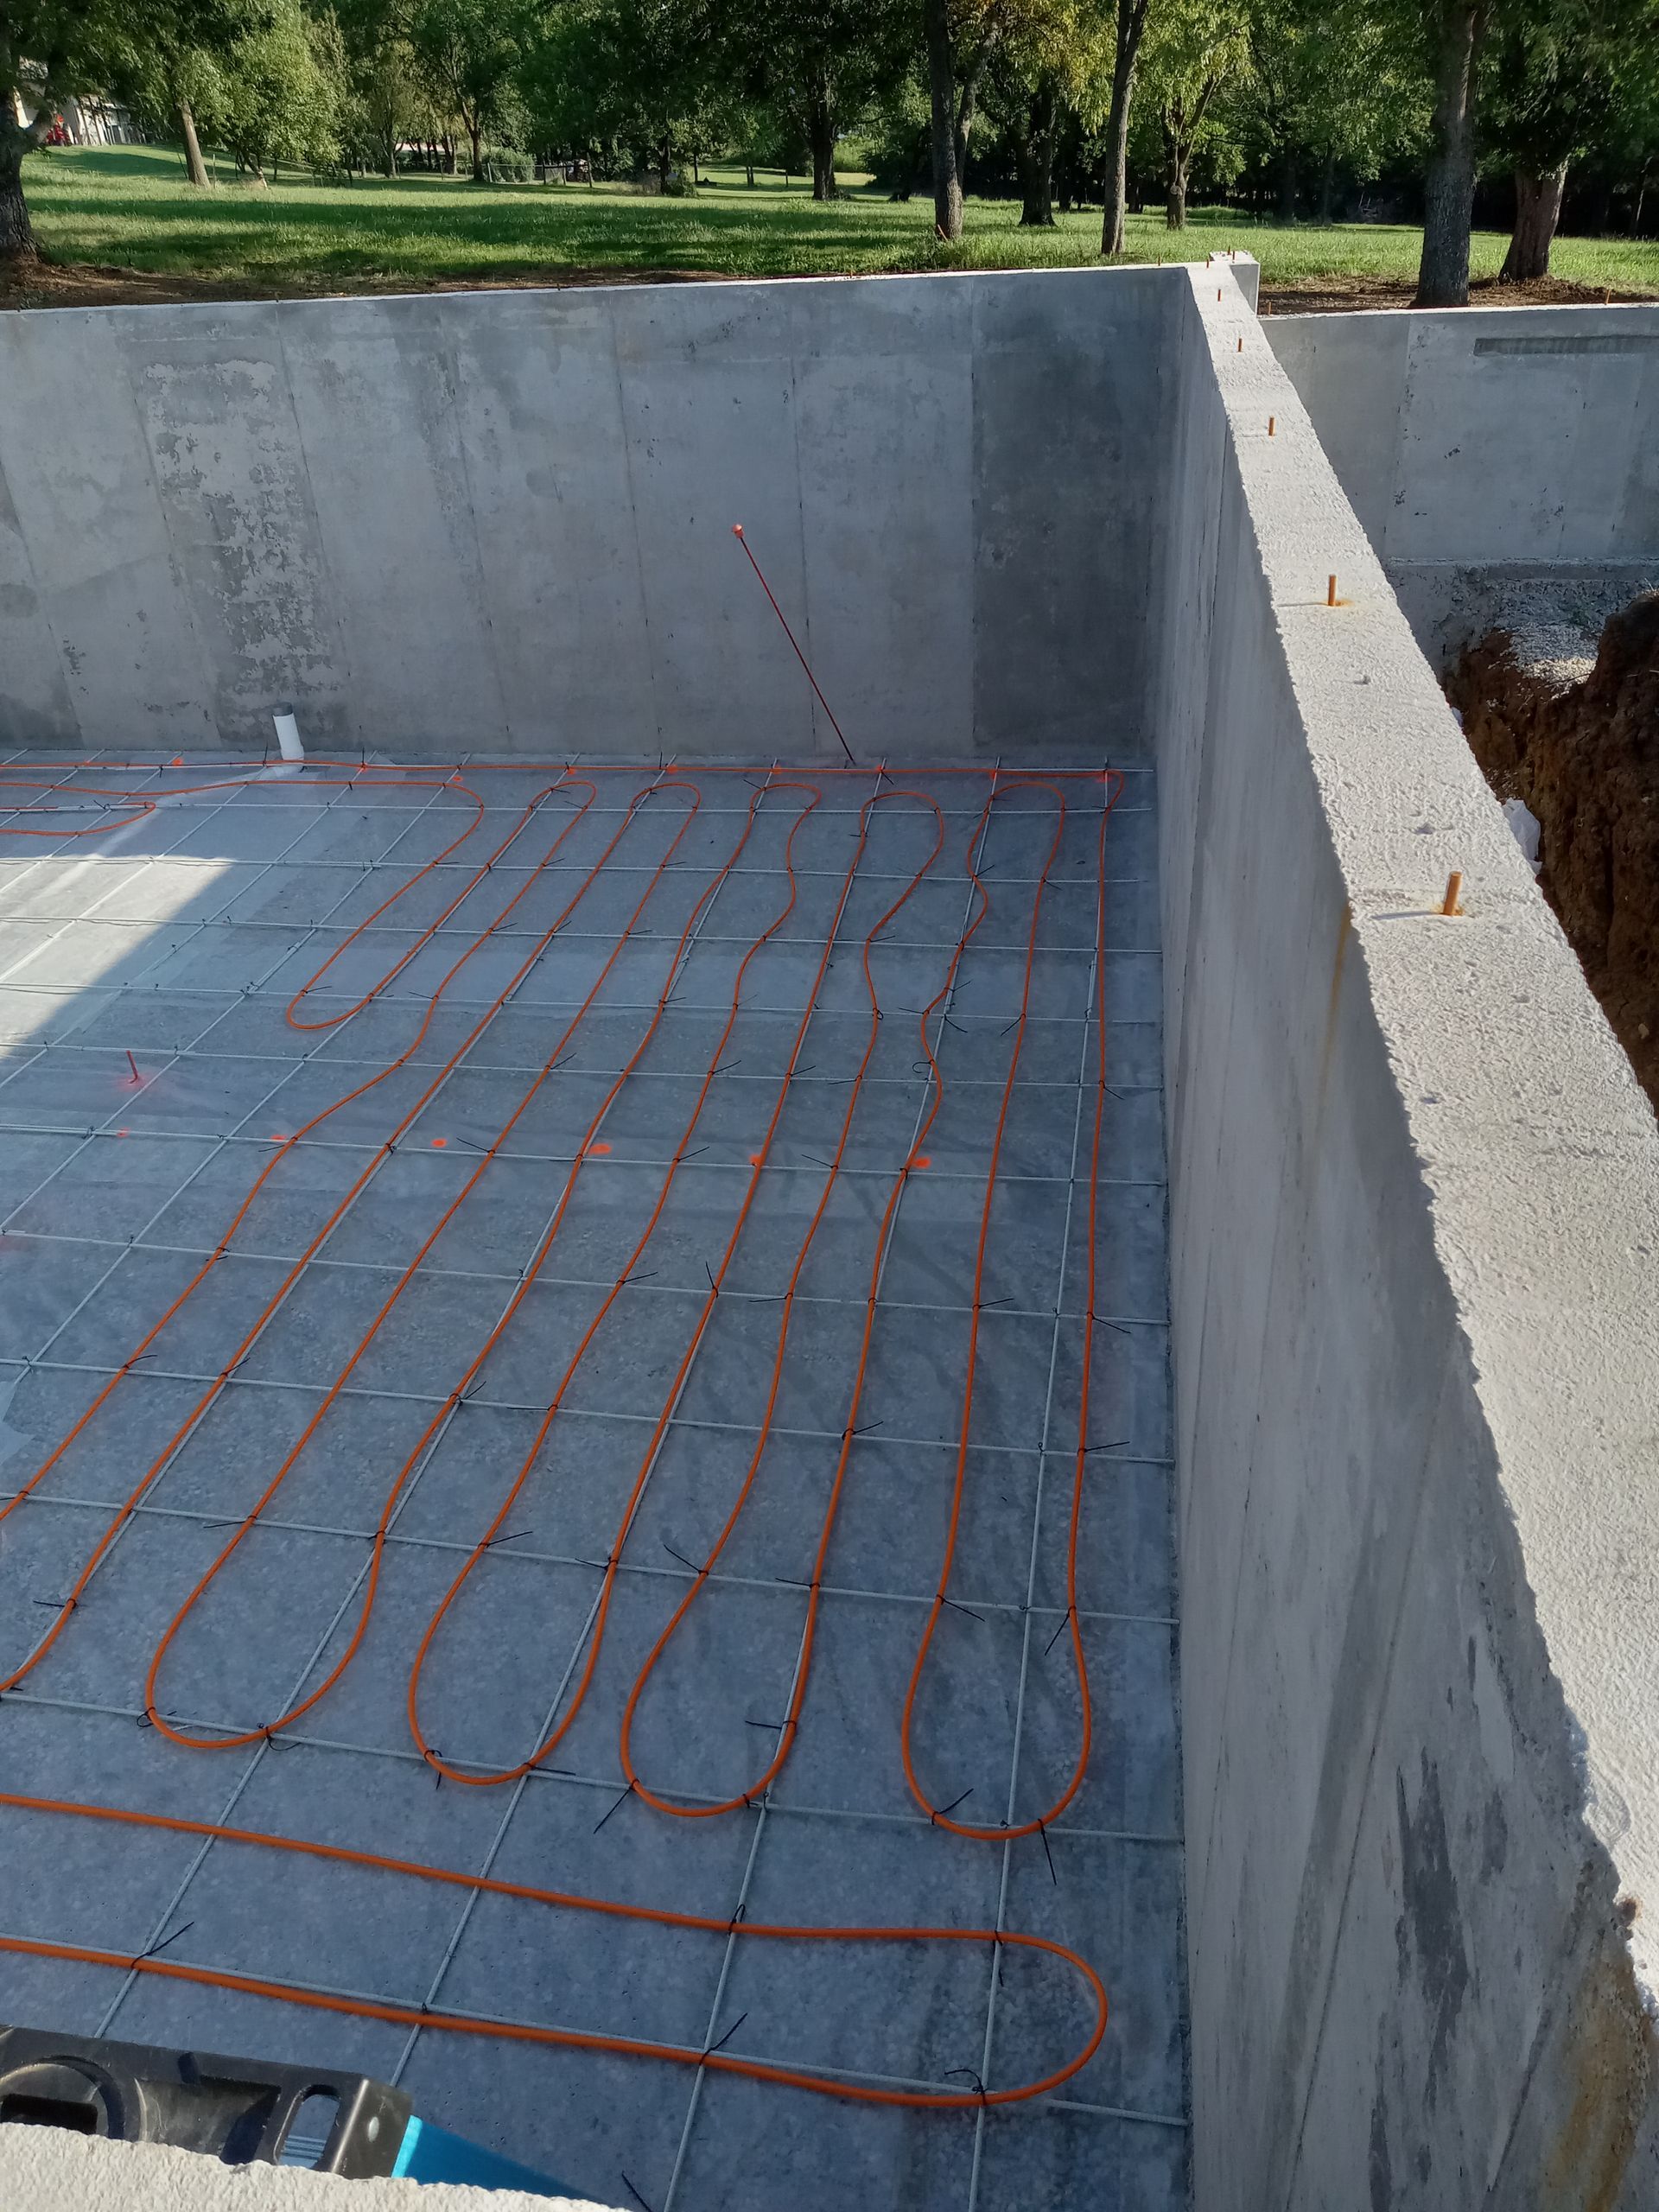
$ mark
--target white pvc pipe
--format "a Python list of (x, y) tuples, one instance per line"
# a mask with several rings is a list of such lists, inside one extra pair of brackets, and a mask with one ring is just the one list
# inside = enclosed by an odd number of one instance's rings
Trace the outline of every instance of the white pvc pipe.
[(303, 771), (305, 754), (292, 709), (283, 707), (274, 711), (272, 718), (281, 754), (280, 761), (261, 771), (258, 780), (289, 779), (300, 774)]

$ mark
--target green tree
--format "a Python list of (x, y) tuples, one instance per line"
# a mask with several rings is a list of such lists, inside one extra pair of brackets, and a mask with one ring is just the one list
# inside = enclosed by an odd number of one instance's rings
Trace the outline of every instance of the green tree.
[(929, 88), (925, 72), (914, 56), (905, 74), (874, 101), (868, 118), (872, 162), (876, 181), (887, 190), (891, 200), (908, 202), (916, 181), (925, 173), (929, 163), (931, 139)]
[(396, 175), (398, 148), (406, 141), (421, 134), (429, 118), (432, 105), (412, 50), (404, 41), (390, 40), (352, 58), (351, 97), (354, 133), (360, 140), (366, 155), (387, 178)]
[(1597, 147), (1616, 143), (1626, 119), (1659, 105), (1659, 7), (1654, 0), (1516, 0), (1494, 48), (1482, 115), (1482, 139), (1514, 176), (1516, 213), (1502, 276), (1509, 281), (1529, 282), (1547, 276), (1569, 167)]
[(755, 95), (777, 107), (786, 127), (798, 131), (810, 149), (815, 200), (836, 198), (836, 143), (842, 129), (872, 108), (906, 73), (911, 22), (909, 0), (740, 0), (732, 10), (732, 30), (744, 56), (748, 83)]
[(1225, 87), (1241, 79), (1249, 65), (1249, 39), (1243, 0), (1169, 0), (1148, 27), (1140, 65), (1142, 114), (1147, 118), (1137, 135), (1147, 156), (1157, 159), (1163, 173), (1166, 227), (1179, 231), (1185, 226), (1188, 188), (1194, 159), (1201, 145), (1226, 137), (1231, 119), (1222, 95)]
[(985, 74), (985, 105), (1001, 128), (1003, 144), (1012, 154), (1020, 190), (1022, 227), (1052, 226), (1054, 162), (1061, 133), (1073, 121), (1096, 130), (1103, 118), (1110, 54), (1110, 19), (1097, 0), (1027, 0), (1025, 7), (1009, 15), (1000, 44)]
[(225, 43), (240, 26), (234, 10), (221, 0), (0, 0), (0, 265), (17, 265), (37, 257), (23, 184), (23, 162), (43, 143), (65, 99), (81, 94), (131, 90), (165, 74), (187, 51)]
[(1306, 108), (1306, 149), (1318, 180), (1316, 219), (1325, 225), (1334, 220), (1337, 180), (1341, 172), (1361, 182), (1376, 176), (1390, 161), (1418, 153), (1428, 120), (1427, 89), (1411, 43), (1400, 41), (1395, 23), (1369, 0), (1320, 0), (1305, 26), (1305, 69), (1309, 89)]
[(1659, 41), (1649, 35), (1643, 55), (1626, 54), (1626, 65), (1619, 72), (1618, 105), (1595, 150), (1594, 166), (1605, 192), (1611, 216), (1612, 200), (1628, 193), (1630, 206), (1627, 225), (1631, 236), (1643, 235), (1644, 216), (1650, 218), (1656, 191), (1659, 191)]
[(523, 10), (512, 0), (412, 0), (405, 29), (407, 45), (436, 103), (459, 118), (470, 145), (472, 179), (483, 183), (483, 141), (487, 133), (504, 133), (520, 112), (517, 79), (525, 59), (530, 25)]
[(346, 80), (342, 94), (341, 135), (366, 163), (372, 161), (388, 178), (396, 175), (398, 147), (423, 126), (432, 103), (409, 37), (409, 0), (337, 0), (337, 12), (346, 60)]
[(671, 189), (677, 160), (696, 158), (730, 136), (745, 118), (741, 99), (741, 55), (736, 48), (730, 9), (722, 0), (563, 0), (531, 45), (516, 78), (530, 111), (531, 130), (538, 143), (576, 147), (621, 146), (657, 171), (661, 189)]
[(1279, 219), (1296, 219), (1305, 179), (1311, 169), (1317, 181), (1317, 220), (1332, 221), (1339, 175), (1362, 179), (1375, 175), (1389, 158), (1408, 149), (1415, 156), (1426, 122), (1425, 84), (1409, 25), (1370, 0), (1256, 0), (1249, 15), (1247, 65), (1236, 94), (1243, 138), (1255, 159), (1271, 173)]
[(322, 167), (338, 158), (340, 107), (346, 67), (345, 55), (334, 20), (308, 18), (296, 0), (270, 0), (266, 21), (237, 38), (221, 55), (196, 50), (188, 77), (195, 113), (205, 130), (230, 152), (240, 169), (262, 182), (267, 165), (284, 160), (297, 164)]

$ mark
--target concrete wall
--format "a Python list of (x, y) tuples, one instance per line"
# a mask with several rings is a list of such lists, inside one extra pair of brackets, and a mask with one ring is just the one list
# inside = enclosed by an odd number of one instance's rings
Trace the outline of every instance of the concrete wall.
[(1544, 620), (1560, 620), (1561, 596), (1584, 601), (1592, 625), (1659, 578), (1659, 305), (1276, 316), (1262, 326), (1276, 357), (1300, 395), (1338, 480), (1390, 577), (1423, 650), (1442, 665), (1471, 638), (1532, 607)]
[[(1195, 275), (1187, 313), (1170, 506), (1160, 717), (1195, 2186), (1199, 2210), (1659, 2205), (1659, 2124), (1650, 2005), (1659, 1980), (1659, 1789), (1651, 1676), (1658, 1641), (1659, 1138), (1649, 1110), (1480, 779), (1292, 389), (1240, 300), (1217, 303)], [(1451, 869), (1465, 871), (1464, 918), (1437, 912)]]
[(603, 2208), (575, 2200), (414, 2182), (350, 2180), (262, 2164), (229, 2168), (215, 2158), (162, 2146), (111, 2143), (55, 2129), (28, 2126), (0, 2126), (0, 2202), (9, 2212), (605, 2212)]
[(0, 315), (0, 743), (105, 748), (266, 744), (272, 705), (291, 700), (314, 746), (500, 755), (841, 758), (791, 652), (729, 531), (740, 521), (859, 757), (1122, 756), (1144, 746), (1148, 582), (1173, 287), (1154, 270), (662, 287)]

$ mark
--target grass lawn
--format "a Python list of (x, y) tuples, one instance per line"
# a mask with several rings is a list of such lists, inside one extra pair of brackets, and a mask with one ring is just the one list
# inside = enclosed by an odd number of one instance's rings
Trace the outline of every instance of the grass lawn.
[[(187, 186), (180, 154), (162, 147), (62, 149), (30, 157), (24, 181), (41, 246), (52, 259), (276, 293), (423, 286), (466, 280), (512, 283), (633, 271), (750, 276), (1083, 264), (1098, 257), (1100, 210), (1060, 215), (1052, 231), (1021, 231), (1014, 204), (969, 200), (962, 245), (948, 249), (934, 240), (930, 200), (896, 204), (864, 181), (837, 203), (815, 206), (803, 179), (786, 188), (775, 171), (749, 189), (741, 168), (716, 168), (696, 198), (661, 200), (616, 186), (474, 186), (468, 179), (414, 175), (330, 185), (286, 180), (264, 189), (232, 182), (207, 194)], [(1258, 256), (1268, 289), (1286, 291), (1397, 289), (1414, 282), (1421, 233), (1408, 226), (1260, 226), (1230, 210), (1195, 209), (1186, 234), (1169, 233), (1159, 212), (1130, 218), (1128, 259), (1191, 259), (1230, 244)], [(1659, 297), (1659, 240), (1560, 238), (1554, 254), (1555, 276), (1573, 283)], [(1474, 238), (1475, 276), (1495, 276), (1507, 240), (1484, 232)]]

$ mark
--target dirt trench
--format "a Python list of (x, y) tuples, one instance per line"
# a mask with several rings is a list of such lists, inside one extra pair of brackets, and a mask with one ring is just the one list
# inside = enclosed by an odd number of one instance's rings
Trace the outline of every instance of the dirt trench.
[(1494, 631), (1464, 652), (1445, 685), (1479, 765), (1497, 797), (1522, 799), (1540, 823), (1540, 886), (1581, 961), (1588, 981), (1655, 1107), (1659, 1110), (1659, 595), (1648, 592), (1605, 622), (1592, 669), (1583, 676), (1508, 631)]

